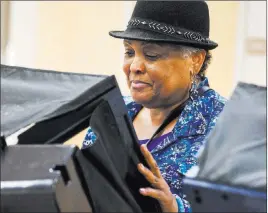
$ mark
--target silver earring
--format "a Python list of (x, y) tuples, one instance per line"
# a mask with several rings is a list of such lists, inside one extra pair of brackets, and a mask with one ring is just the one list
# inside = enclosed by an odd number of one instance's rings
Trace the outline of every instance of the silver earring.
[(197, 82), (197, 80), (195, 76), (194, 76), (192, 80), (191, 87), (189, 93), (190, 98), (193, 100), (193, 97), (196, 95), (197, 91), (197, 85), (198, 87)]

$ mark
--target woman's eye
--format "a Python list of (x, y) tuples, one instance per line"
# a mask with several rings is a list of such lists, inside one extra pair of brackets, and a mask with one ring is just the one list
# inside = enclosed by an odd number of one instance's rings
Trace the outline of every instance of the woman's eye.
[(126, 52), (125, 50), (125, 55), (129, 57), (133, 56), (134, 55), (134, 51), (127, 50)]
[(149, 53), (144, 54), (146, 55), (146, 57), (152, 60), (155, 60), (159, 58), (159, 55), (157, 54)]

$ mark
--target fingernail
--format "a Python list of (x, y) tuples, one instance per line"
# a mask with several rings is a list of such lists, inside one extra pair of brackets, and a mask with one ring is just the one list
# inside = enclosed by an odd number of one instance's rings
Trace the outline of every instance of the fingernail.
[(140, 169), (144, 169), (143, 163), (142, 165), (140, 162), (139, 167), (140, 165)]
[(145, 151), (146, 149), (146, 145), (142, 144), (144, 145), (141, 145), (141, 149)]
[(143, 188), (142, 187), (139, 191), (141, 192), (139, 193), (145, 193), (147, 191)]

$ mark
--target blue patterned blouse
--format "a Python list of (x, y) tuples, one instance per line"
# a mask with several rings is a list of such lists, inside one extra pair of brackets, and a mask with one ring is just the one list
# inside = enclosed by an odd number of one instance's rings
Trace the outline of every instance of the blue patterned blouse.
[[(194, 97), (193, 101), (189, 101), (182, 112), (171, 134), (164, 138), (151, 152), (159, 167), (163, 177), (169, 185), (172, 192), (176, 197), (179, 209), (179, 212), (190, 212), (191, 209), (186, 197), (182, 192), (182, 178), (191, 167), (196, 164), (196, 155), (200, 147), (204, 144), (205, 138), (215, 125), (217, 119), (225, 104), (225, 99), (213, 90), (210, 90), (203, 95)], [(132, 118), (142, 109), (142, 106), (132, 101), (131, 97), (125, 97), (124, 99), (127, 107), (129, 116)], [(83, 148), (90, 146), (95, 141), (96, 137), (90, 127), (89, 129), (83, 143)], [(208, 86), (208, 80), (206, 79), (199, 84), (199, 87)]]

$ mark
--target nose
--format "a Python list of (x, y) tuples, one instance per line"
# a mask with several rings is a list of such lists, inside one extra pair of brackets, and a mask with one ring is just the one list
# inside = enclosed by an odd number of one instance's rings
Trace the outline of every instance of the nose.
[(130, 66), (130, 71), (134, 73), (144, 73), (145, 71), (145, 66), (144, 61), (141, 57), (135, 56)]

